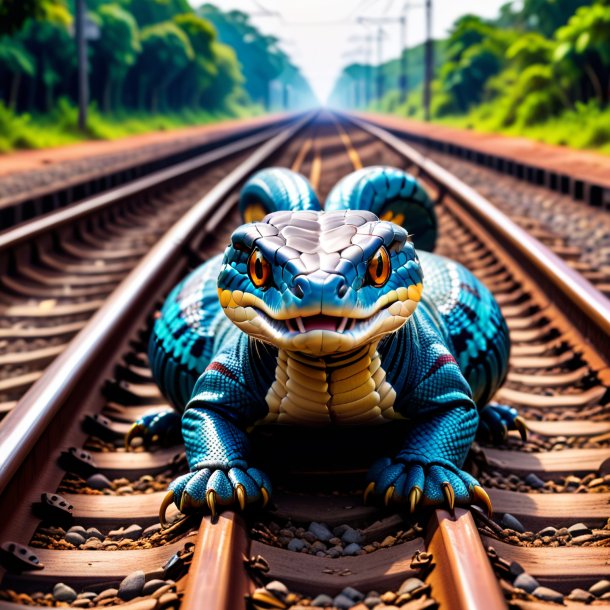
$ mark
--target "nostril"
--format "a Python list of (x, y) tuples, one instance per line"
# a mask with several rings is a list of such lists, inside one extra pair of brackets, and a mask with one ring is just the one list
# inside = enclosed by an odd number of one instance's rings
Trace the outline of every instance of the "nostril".
[(301, 299), (304, 297), (304, 293), (303, 289), (300, 284), (299, 284), (292, 286), (292, 291), (294, 295)]
[(344, 297), (347, 294), (348, 290), (348, 285), (343, 282), (338, 286), (337, 291), (337, 293), (340, 298)]

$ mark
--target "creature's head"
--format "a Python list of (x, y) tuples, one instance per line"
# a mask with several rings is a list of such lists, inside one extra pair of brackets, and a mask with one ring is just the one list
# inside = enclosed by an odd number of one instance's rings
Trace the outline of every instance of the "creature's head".
[(414, 311), (422, 293), (422, 271), (414, 248), (405, 229), (391, 222), (381, 220), (371, 211), (342, 209), (325, 212), (308, 209), (276, 211), (269, 214), (260, 221), (243, 225), (234, 232), (225, 254), (218, 282), (220, 301), (227, 316), (248, 335), (272, 344), (279, 348), (315, 356), (348, 352), (380, 339), (402, 327)]

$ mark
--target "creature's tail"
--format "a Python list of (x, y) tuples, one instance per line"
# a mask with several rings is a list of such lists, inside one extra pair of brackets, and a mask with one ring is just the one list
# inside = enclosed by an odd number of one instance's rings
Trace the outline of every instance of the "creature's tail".
[(268, 213), (284, 210), (320, 210), (320, 203), (311, 185), (303, 175), (285, 168), (274, 167), (264, 169), (253, 175), (244, 185), (240, 194), (239, 209), (245, 222), (254, 222), (262, 220)]
[(433, 252), (437, 236), (437, 222), (433, 202), (417, 180), (402, 170), (384, 166), (375, 166), (361, 169), (346, 176), (333, 188), (326, 200), (325, 210), (359, 209), (372, 211), (382, 220), (389, 220), (404, 227), (413, 237), (413, 241), (417, 249)]

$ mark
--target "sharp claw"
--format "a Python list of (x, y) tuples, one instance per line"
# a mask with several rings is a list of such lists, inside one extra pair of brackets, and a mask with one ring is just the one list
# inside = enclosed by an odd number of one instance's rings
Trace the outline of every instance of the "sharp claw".
[(487, 510), (487, 515), (490, 519), (493, 514), (493, 509), (490, 497), (484, 489), (478, 485), (474, 485), (473, 491), (475, 502), (479, 504)]
[(235, 491), (237, 499), (239, 505), (241, 510), (244, 511), (246, 506), (246, 494), (245, 489), (242, 484), (238, 484), (236, 487)]
[(263, 505), (262, 503), (263, 508), (267, 506), (270, 500), (270, 496), (269, 493), (265, 487), (261, 487), (261, 493), (263, 501)]
[(450, 511), (453, 511), (455, 503), (455, 493), (450, 483), (444, 482), (442, 485), (442, 490), (448, 505)]
[(387, 490), (384, 497), (384, 502), (386, 506), (388, 506), (393, 495), (395, 490), (395, 486), (391, 485)]
[(139, 435), (139, 433), (144, 433), (145, 429), (143, 425), (139, 423), (134, 423), (129, 430), (125, 437), (125, 448), (128, 452), (131, 447), (131, 441)]
[(375, 484), (374, 482), (370, 482), (367, 486), (364, 492), (364, 503), (366, 504), (370, 495), (374, 492), (375, 488)]
[(215, 519), (216, 515), (216, 492), (213, 490), (208, 490), (206, 493), (206, 501), (211, 514), (212, 519)]
[(518, 416), (513, 419), (515, 427), (518, 431), (523, 442), (527, 441), (528, 429), (524, 419), (520, 416)]
[(169, 525), (165, 518), (167, 509), (172, 503), (174, 499), (174, 493), (171, 489), (165, 495), (160, 507), (159, 512), (159, 518), (162, 528), (166, 528)]
[(419, 487), (415, 486), (411, 490), (409, 494), (409, 498), (410, 512), (414, 513), (417, 505), (421, 499), (422, 495), (422, 491)]

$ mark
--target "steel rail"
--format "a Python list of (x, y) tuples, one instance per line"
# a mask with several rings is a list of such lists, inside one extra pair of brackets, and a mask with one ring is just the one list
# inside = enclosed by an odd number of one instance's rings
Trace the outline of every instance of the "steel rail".
[(540, 242), (530, 235), (473, 188), (387, 131), (358, 118), (348, 115), (342, 116), (393, 148), (419, 169), (422, 174), (438, 186), (442, 193), (448, 194), (490, 231), (499, 241), (505, 245), (510, 253), (518, 258), (524, 267), (537, 270), (537, 278), (544, 284), (542, 288), (564, 309), (568, 304), (562, 301), (567, 297), (571, 306), (568, 315), (583, 322), (583, 327), (578, 329), (606, 358), (610, 360), (610, 301), (588, 281)]
[(95, 362), (95, 357), (111, 344), (112, 338), (126, 327), (133, 311), (150, 305), (150, 295), (170, 272), (176, 260), (225, 198), (259, 166), (304, 127), (314, 117), (312, 112), (260, 146), (251, 156), (216, 185), (177, 222), (168, 231), (123, 281), (59, 357), (47, 368), (42, 376), (28, 391), (5, 419), (0, 429), (0, 493), (5, 489), (22, 463), (79, 381), (83, 379)]
[(126, 185), (109, 190), (58, 210), (43, 215), (0, 233), (0, 252), (15, 247), (43, 234), (58, 229), (123, 201), (130, 197), (143, 194), (164, 185), (177, 178), (183, 178), (230, 156), (258, 145), (272, 137), (282, 128), (272, 127), (263, 131), (220, 147), (191, 159), (133, 181)]
[(249, 593), (251, 585), (246, 573), (243, 562), (247, 558), (248, 548), (248, 540), (244, 526), (240, 518), (233, 512), (227, 512), (220, 515), (217, 523), (211, 524), (209, 516), (202, 520), (195, 544), (194, 556), (189, 572), (184, 598), (181, 606), (181, 610), (199, 610), (203, 608), (210, 610), (235, 610), (243, 606), (245, 594)]
[(427, 552), (431, 553), (435, 566), (426, 580), (431, 584), (431, 596), (438, 602), (440, 610), (505, 610), (507, 605), (482, 543), (475, 523), (469, 511), (457, 507), (453, 514), (441, 509), (435, 510), (427, 526), (428, 533), (426, 543)]

